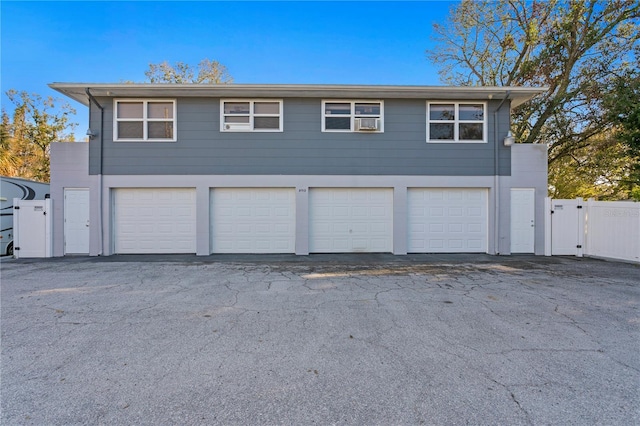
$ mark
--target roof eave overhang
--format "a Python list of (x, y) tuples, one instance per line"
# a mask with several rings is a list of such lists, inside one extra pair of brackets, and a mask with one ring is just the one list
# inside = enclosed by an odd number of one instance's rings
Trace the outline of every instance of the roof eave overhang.
[(93, 97), (155, 97), (213, 97), (290, 98), (401, 99), (460, 100), (480, 100), (503, 99), (508, 96), (511, 101), (511, 106), (515, 107), (546, 91), (547, 88), (513, 87), (437, 86), (396, 86), (374, 85), (293, 85), (225, 84), (132, 84), (122, 83), (116, 84), (94, 83), (51, 83), (49, 87), (84, 105), (90, 104), (85, 90), (89, 89)]

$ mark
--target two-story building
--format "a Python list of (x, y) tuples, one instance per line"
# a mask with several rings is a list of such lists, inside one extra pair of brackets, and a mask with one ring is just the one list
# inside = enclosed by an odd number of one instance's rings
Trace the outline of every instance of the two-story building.
[(471, 252), (497, 254), (524, 253), (544, 254), (544, 200), (547, 190), (546, 145), (514, 144), (510, 132), (510, 110), (545, 89), (516, 87), (433, 87), (427, 86), (116, 84), (55, 83), (50, 87), (89, 107), (89, 143), (58, 143), (52, 145), (53, 255), (74, 254), (106, 255), (140, 253), (270, 253), (389, 252), (393, 254)]

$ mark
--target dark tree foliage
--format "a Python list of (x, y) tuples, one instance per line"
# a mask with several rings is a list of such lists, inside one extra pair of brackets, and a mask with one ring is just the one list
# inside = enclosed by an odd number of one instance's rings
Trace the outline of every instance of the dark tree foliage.
[(0, 175), (26, 178), (48, 183), (50, 176), (50, 146), (51, 142), (68, 141), (73, 141), (73, 130), (77, 124), (70, 123), (69, 116), (75, 114), (75, 110), (68, 104), (52, 98), (44, 98), (39, 95), (10, 90), (5, 93), (14, 105), (12, 119), (3, 108), (0, 135)]
[[(437, 44), (427, 55), (436, 63), (441, 64), (440, 75), (446, 83), (459, 85), (547, 87), (545, 93), (513, 110), (513, 131), (520, 143), (548, 143), (550, 173), (557, 169), (551, 166), (559, 161), (566, 167), (576, 167), (574, 163), (567, 160), (589, 151), (589, 147), (606, 146), (610, 155), (630, 155), (624, 148), (637, 146), (638, 122), (633, 112), (638, 104), (637, 91), (629, 90), (637, 76), (640, 36), (640, 4), (635, 0), (565, 0), (539, 1), (515, 0), (478, 1), (465, 0), (451, 10), (448, 22), (434, 25)], [(631, 170), (637, 166), (637, 157), (630, 156), (629, 163), (612, 182), (625, 183), (632, 179)], [(603, 138), (623, 141), (622, 145), (602, 144)], [(611, 151), (612, 146), (622, 146), (622, 152)]]
[(164, 83), (185, 84), (189, 83), (202, 84), (215, 84), (232, 83), (233, 79), (227, 70), (225, 66), (216, 61), (212, 61), (208, 59), (203, 59), (196, 68), (183, 62), (177, 62), (171, 65), (166, 61), (156, 64), (151, 63), (145, 74), (148, 83)]

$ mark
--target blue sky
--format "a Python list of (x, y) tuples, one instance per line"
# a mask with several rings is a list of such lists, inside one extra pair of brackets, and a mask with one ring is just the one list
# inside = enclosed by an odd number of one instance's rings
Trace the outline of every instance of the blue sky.
[[(128, 80), (142, 82), (149, 63), (180, 61), (195, 65), (204, 58), (217, 60), (226, 66), (236, 83), (383, 84), (440, 85), (436, 69), (426, 58), (425, 51), (431, 44), (432, 22), (443, 22), (454, 3), (446, 1), (375, 2), (230, 2), (101, 1), (41, 2), (1, 0), (2, 106), (10, 112), (13, 108), (4, 93), (9, 89), (23, 90), (45, 96), (63, 97), (46, 86), (52, 82), (86, 82), (113, 83)], [(78, 133), (87, 126), (87, 108), (68, 99), (78, 112), (73, 121), (79, 124)]]

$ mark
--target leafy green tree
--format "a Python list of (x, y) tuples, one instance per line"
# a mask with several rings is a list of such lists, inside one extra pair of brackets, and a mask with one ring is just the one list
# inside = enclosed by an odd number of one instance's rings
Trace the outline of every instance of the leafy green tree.
[(594, 137), (589, 144), (554, 162), (549, 167), (549, 195), (553, 198), (573, 198), (577, 197), (590, 198), (601, 200), (616, 200), (633, 198), (633, 185), (628, 184), (632, 181), (632, 170), (628, 166), (639, 159), (634, 158), (625, 144), (617, 140), (613, 131)]
[(624, 183), (630, 191), (631, 197), (640, 202), (640, 69), (636, 69), (624, 75), (617, 77), (606, 98), (604, 104), (609, 113), (610, 118), (616, 126), (616, 135), (626, 146), (625, 154), (631, 159), (628, 164), (629, 176)]
[(183, 62), (177, 62), (171, 65), (166, 61), (157, 64), (149, 63), (149, 68), (145, 73), (148, 83), (171, 83), (182, 84), (186, 83), (207, 84), (233, 83), (233, 80), (226, 67), (217, 61), (212, 61), (208, 59), (203, 59), (196, 68)]
[(436, 47), (426, 52), (431, 60), (441, 65), (440, 74), (445, 83), (461, 85), (502, 86), (536, 86), (549, 87), (546, 92), (513, 111), (513, 130), (519, 143), (549, 143), (550, 181), (555, 180), (553, 174), (561, 171), (554, 163), (562, 163), (564, 167), (577, 167), (575, 162), (567, 160), (573, 156), (577, 158), (590, 146), (598, 147), (598, 137), (624, 127), (610, 110), (614, 103), (608, 95), (617, 84), (624, 87), (640, 59), (637, 48), (640, 41), (640, 4), (635, 0), (610, 0), (605, 2), (596, 0), (553, 0), (547, 1), (511, 0), (481, 1), (463, 0), (451, 13), (446, 23), (434, 25)]
[(17, 161), (13, 155), (9, 155), (9, 151), (11, 147), (12, 138), (11, 137), (11, 120), (3, 107), (1, 115), (0, 130), (0, 175), (14, 176), (16, 171)]
[(23, 91), (10, 90), (5, 93), (9, 99), (15, 106), (11, 120), (5, 110), (2, 111), (2, 124), (0, 146), (0, 174), (48, 182), (50, 178), (50, 143), (60, 141), (74, 141), (73, 130), (77, 125), (69, 122), (69, 115), (75, 114), (75, 110), (68, 104), (50, 97), (44, 98), (40, 95), (27, 93)]

